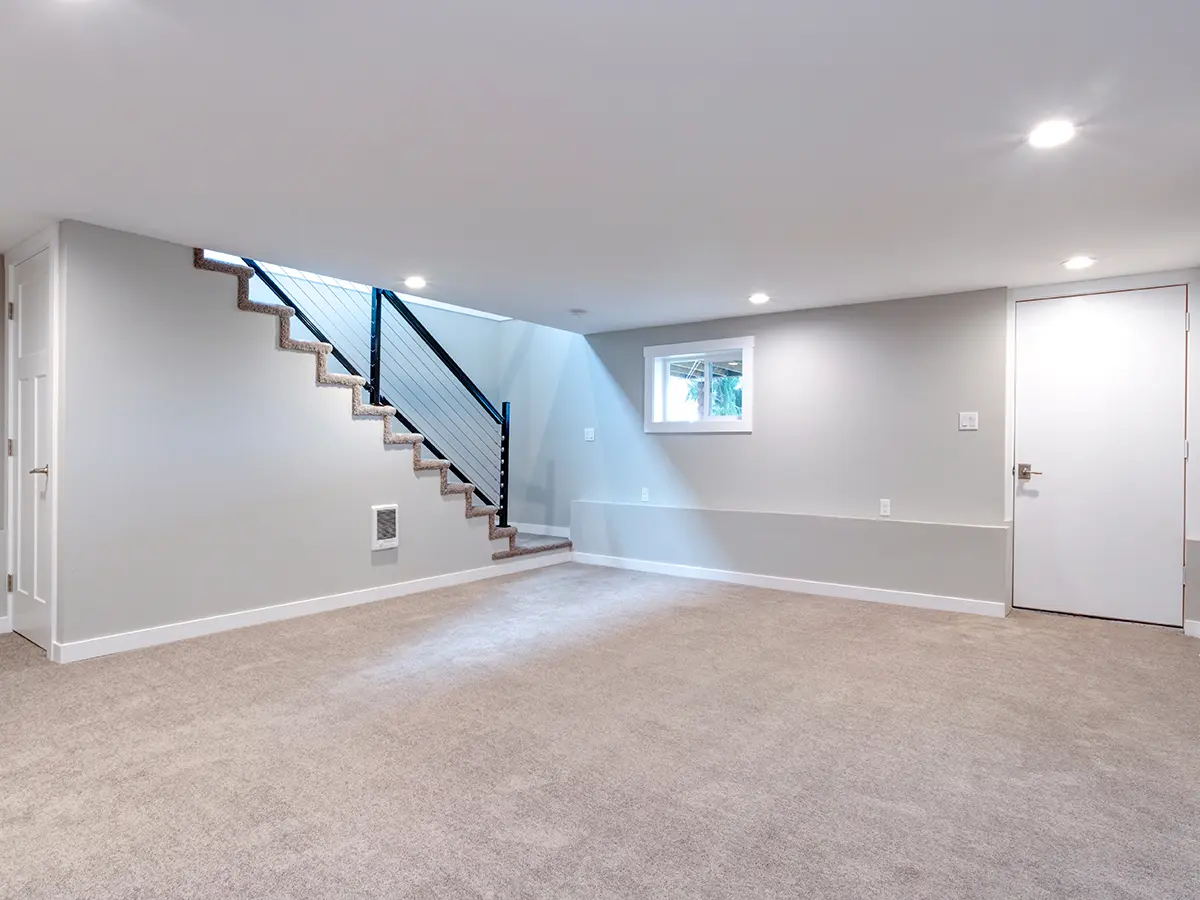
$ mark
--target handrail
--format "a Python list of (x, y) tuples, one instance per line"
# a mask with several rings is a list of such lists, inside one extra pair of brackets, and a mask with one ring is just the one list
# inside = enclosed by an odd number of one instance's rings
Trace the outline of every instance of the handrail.
[[(367, 380), (326, 336), (323, 332), (276, 282), (264, 270), (257, 262), (249, 258), (243, 258), (243, 262), (254, 271), (255, 275), (271, 290), (280, 301), (294, 311), (295, 316), (317, 341), (327, 344), (332, 348), (332, 354), (348, 373), (368, 381), (366, 386), (370, 394), (371, 402), (376, 405), (390, 406), (396, 410), (396, 416), (410, 433), (420, 433), (415, 425), (380, 394), (377, 371), (372, 373), (377, 377), (375, 381)], [(439, 459), (450, 462), (449, 470), (464, 483), (472, 483), (470, 478), (433, 443), (423, 434), (423, 446)], [(486, 504), (500, 507), (500, 503), (492, 500), (477, 485), (473, 485), (475, 494)], [(379, 355), (372, 353), (374, 370)], [(373, 341), (377, 334), (373, 322)], [(389, 293), (375, 289), (378, 295)]]
[(503, 424), (504, 418), (479, 388), (462, 369), (458, 364), (425, 327), (411, 310), (393, 291), (384, 289), (381, 293), (446, 366), (484, 409), (488, 412), (497, 424)]

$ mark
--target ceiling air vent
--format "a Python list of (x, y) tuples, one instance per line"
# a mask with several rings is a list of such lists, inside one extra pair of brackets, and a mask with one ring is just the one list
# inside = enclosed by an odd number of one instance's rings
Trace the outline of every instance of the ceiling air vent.
[(397, 548), (399, 543), (398, 532), (398, 505), (391, 505), (372, 506), (372, 551), (394, 548)]

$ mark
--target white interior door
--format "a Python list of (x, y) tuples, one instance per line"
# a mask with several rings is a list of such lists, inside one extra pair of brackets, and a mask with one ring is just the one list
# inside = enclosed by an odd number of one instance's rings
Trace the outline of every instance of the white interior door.
[(1033, 470), (1028, 480), (1016, 479), (1014, 506), (1014, 606), (1176, 626), (1183, 625), (1183, 605), (1187, 292), (1182, 286), (1017, 303), (1016, 314), (1016, 462)]
[(12, 629), (48, 651), (51, 643), (51, 496), (54, 484), (50, 469), (52, 396), (51, 371), (51, 251), (47, 249), (15, 265), (12, 291), (14, 321), (9, 324), (14, 336), (10, 344), (13, 360), (12, 422), (14, 447), (13, 506), (13, 564)]

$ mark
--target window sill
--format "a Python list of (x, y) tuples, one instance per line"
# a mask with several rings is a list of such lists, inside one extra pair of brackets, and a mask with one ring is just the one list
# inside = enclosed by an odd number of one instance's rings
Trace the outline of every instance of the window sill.
[(731, 421), (666, 422), (648, 422), (644, 424), (644, 433), (650, 434), (655, 433), (681, 434), (688, 433), (714, 433), (747, 434), (752, 433), (752, 423), (744, 419)]

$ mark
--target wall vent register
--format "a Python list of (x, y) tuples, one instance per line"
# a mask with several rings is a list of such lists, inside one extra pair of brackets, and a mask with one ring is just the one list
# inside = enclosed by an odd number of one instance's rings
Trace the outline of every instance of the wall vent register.
[(394, 504), (372, 507), (372, 551), (395, 548), (399, 546), (398, 529), (398, 506)]

